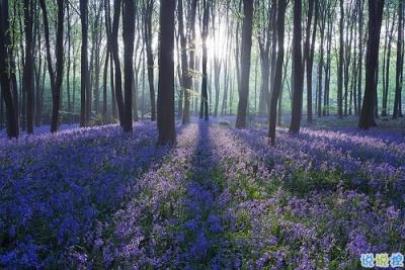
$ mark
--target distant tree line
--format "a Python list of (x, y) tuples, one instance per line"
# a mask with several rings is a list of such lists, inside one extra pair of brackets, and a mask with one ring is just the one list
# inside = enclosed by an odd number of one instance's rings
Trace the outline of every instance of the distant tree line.
[(160, 144), (175, 143), (175, 119), (185, 124), (189, 123), (192, 115), (208, 120), (210, 116), (236, 115), (236, 128), (246, 128), (252, 116), (259, 116), (269, 120), (269, 138), (275, 144), (276, 124), (281, 124), (283, 111), (291, 114), (289, 129), (291, 133), (298, 133), (303, 119), (310, 124), (317, 118), (333, 115), (343, 118), (350, 115), (358, 115), (360, 128), (367, 129), (375, 125), (377, 117), (394, 118), (402, 117), (402, 95), (404, 55), (404, 3), (400, 0), (169, 0), (155, 0), (0, 0), (0, 81), (1, 85), (0, 128), (6, 127), (9, 138), (18, 137), (21, 129), (33, 134), (35, 125), (49, 124), (52, 133), (57, 131), (61, 122), (78, 122), (81, 127), (118, 121), (125, 132), (132, 132), (132, 122), (141, 119), (157, 120)]

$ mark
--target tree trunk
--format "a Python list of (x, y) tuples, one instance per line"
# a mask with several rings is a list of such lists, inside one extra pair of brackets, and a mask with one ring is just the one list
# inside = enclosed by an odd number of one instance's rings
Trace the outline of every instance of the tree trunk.
[(240, 60), (241, 69), (239, 89), (239, 99), (237, 115), (236, 124), (236, 128), (246, 128), (246, 118), (248, 102), (249, 94), (249, 85), (250, 69), (251, 57), (252, 35), (252, 25), (254, 4), (254, 0), (243, 0), (244, 17), (243, 19), (241, 49)]
[(1, 0), (0, 3), (0, 81), (2, 93), (2, 97), (4, 101), (6, 109), (7, 132), (8, 138), (18, 138), (19, 134), (18, 113), (18, 106), (16, 106), (15, 98), (17, 98), (13, 93), (12, 87), (13, 87), (12, 79), (12, 75), (13, 71), (11, 62), (13, 61), (11, 38), (11, 33), (9, 13), (9, 9), (8, 0)]
[(401, 101), (402, 84), (403, 60), (403, 34), (404, 36), (403, 30), (404, 22), (403, 15), (403, 11), (404, 7), (402, 1), (398, 1), (400, 2), (398, 8), (398, 30), (397, 49), (396, 72), (396, 81), (395, 94), (394, 103), (393, 118), (395, 119), (401, 116), (402, 116)]
[(105, 63), (103, 73), (103, 108), (102, 110), (103, 120), (106, 124), (107, 120), (107, 85), (108, 71), (109, 57), (110, 59), (109, 49), (107, 48), (105, 60)]
[(29, 0), (24, 0), (24, 21), (25, 43), (25, 58), (23, 72), (23, 85), (24, 91), (27, 95), (26, 102), (26, 106), (27, 134), (33, 134), (34, 114), (34, 74), (33, 70), (34, 66), (34, 55), (33, 57), (34, 49), (33, 24), (34, 2)]
[(384, 0), (369, 0), (369, 16), (374, 19), (368, 21), (368, 38), (367, 46), (366, 69), (366, 85), (364, 95), (362, 108), (360, 117), (359, 122), (359, 127), (363, 129), (367, 129), (373, 126), (376, 126), (375, 118), (375, 103), (377, 88), (378, 76), (377, 78), (378, 60), (378, 55), (380, 35), (381, 29), (382, 17), (384, 5)]
[(363, 10), (364, 4), (363, 0), (359, 0), (359, 16), (358, 20), (359, 28), (359, 46), (360, 50), (358, 60), (358, 77), (357, 94), (357, 98), (356, 96), (358, 106), (358, 110), (355, 114), (359, 114), (361, 109), (360, 110), (361, 102), (362, 90), (363, 60)]
[(344, 0), (340, 0), (340, 19), (339, 28), (340, 32), (339, 37), (339, 59), (337, 75), (337, 101), (338, 117), (341, 118), (343, 117), (343, 101), (342, 97), (343, 91), (343, 76), (344, 54)]
[(324, 58), (324, 46), (325, 34), (326, 16), (325, 7), (322, 6), (321, 3), (318, 3), (322, 13), (321, 14), (321, 20), (319, 25), (320, 31), (320, 53), (318, 67), (318, 75), (317, 96), (317, 111), (318, 117), (322, 117), (322, 108), (323, 80)]
[(181, 55), (181, 85), (183, 93), (184, 105), (182, 117), (183, 124), (187, 124), (189, 122), (190, 98), (190, 91), (192, 87), (192, 79), (191, 74), (188, 67), (187, 42), (184, 26), (183, 4), (183, 0), (178, 0), (178, 13), (179, 33), (180, 37)]
[(147, 64), (148, 78), (150, 93), (151, 115), (151, 120), (154, 121), (156, 120), (156, 103), (155, 98), (154, 75), (154, 60), (152, 48), (152, 40), (153, 36), (152, 29), (152, 20), (154, 4), (154, 0), (147, 0), (146, 5), (144, 24), (144, 32), (146, 48)]
[(114, 89), (117, 103), (118, 107), (118, 113), (121, 127), (124, 123), (124, 102), (122, 92), (122, 83), (121, 66), (119, 56), (118, 35), (120, 16), (121, 4), (121, 0), (116, 0), (114, 3), (114, 11), (112, 28), (111, 35), (111, 46), (115, 69), (115, 85)]
[(158, 99), (157, 124), (159, 133), (158, 140), (158, 145), (174, 145), (176, 142), (175, 119), (174, 100), (174, 63), (173, 59), (174, 47), (174, 40), (175, 20), (174, 16), (175, 10), (175, 0), (166, 0), (161, 2), (160, 9), (160, 33), (159, 37), (160, 41), (159, 56), (159, 76)]
[(303, 68), (302, 53), (301, 38), (302, 32), (301, 27), (301, 23), (302, 5), (301, 0), (294, 0), (294, 19), (293, 42), (293, 48), (292, 71), (292, 75), (293, 79), (292, 83), (293, 89), (292, 116), (290, 125), (289, 132), (294, 134), (299, 133), (302, 112), (303, 92)]
[(86, 115), (86, 102), (87, 104), (86, 97), (87, 90), (88, 84), (87, 86), (88, 63), (88, 0), (80, 0), (80, 14), (82, 34), (81, 57), (81, 95), (80, 126), (83, 127), (88, 126)]
[(133, 66), (134, 39), (135, 33), (135, 2), (132, 0), (123, 0), (123, 29), (124, 51), (124, 79), (125, 101), (123, 128), (124, 132), (132, 132), (133, 127), (132, 126), (132, 89), (134, 81)]
[(202, 67), (202, 82), (201, 91), (200, 114), (200, 119), (205, 118), (203, 119), (208, 120), (208, 97), (207, 88), (208, 84), (207, 63), (208, 52), (207, 45), (208, 31), (209, 9), (209, 5), (208, 0), (203, 0), (204, 11), (203, 14), (202, 37), (203, 44)]
[(278, 12), (277, 17), (277, 27), (276, 25), (277, 33), (277, 56), (275, 74), (274, 79), (274, 83), (272, 87), (270, 107), (269, 124), (269, 128), (268, 135), (270, 139), (271, 144), (273, 145), (275, 144), (277, 115), (277, 105), (280, 94), (282, 87), (282, 75), (284, 56), (284, 30), (285, 12), (287, 4), (287, 0), (278, 0), (277, 9)]
[[(318, 8), (317, 0), (309, 0), (308, 15), (306, 30), (306, 38), (304, 50), (304, 54), (305, 54), (304, 58), (306, 66), (307, 100), (307, 119), (308, 123), (312, 123), (313, 114), (312, 109), (312, 77), (313, 61), (315, 45), (316, 33), (318, 17)], [(313, 26), (312, 25), (312, 17), (315, 12), (315, 16)], [(311, 34), (311, 25), (313, 29)]]
[[(386, 61), (384, 61), (385, 69), (385, 74), (384, 71), (382, 75), (383, 77), (383, 90), (382, 103), (382, 107), (381, 116), (387, 116), (388, 99), (389, 85), (390, 64), (391, 53), (391, 49), (393, 34), (395, 23), (395, 18), (393, 18), (391, 27), (389, 31), (387, 33), (388, 37), (387, 48)], [(396, 47), (400, 49), (397, 51), (401, 51), (401, 47)]]
[(71, 105), (71, 97), (70, 80), (71, 60), (71, 51), (72, 47), (71, 36), (71, 17), (69, 5), (66, 6), (67, 20), (67, 43), (68, 47), (67, 52), (67, 65), (66, 80), (67, 100), (67, 111), (72, 114)]
[(47, 9), (46, 5), (45, 0), (40, 0), (41, 8), (43, 12), (45, 39), (47, 59), (52, 91), (52, 107), (51, 128), (51, 132), (53, 133), (57, 132), (59, 123), (59, 113), (61, 102), (61, 89), (63, 77), (63, 41), (64, 29), (63, 25), (64, 15), (64, 0), (57, 0), (57, 20), (56, 43), (55, 49), (56, 61), (56, 65), (55, 70), (53, 66), (51, 53), (50, 48), (49, 27)]

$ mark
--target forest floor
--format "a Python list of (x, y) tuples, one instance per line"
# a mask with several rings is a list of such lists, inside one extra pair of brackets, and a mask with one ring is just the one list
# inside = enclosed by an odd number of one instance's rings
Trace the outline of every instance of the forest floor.
[(268, 145), (265, 125), (259, 124), (249, 129), (239, 130), (231, 128), (229, 119), (210, 123), (200, 122), (178, 127), (178, 145), (172, 149), (155, 146), (156, 131), (155, 124), (148, 122), (135, 123), (133, 135), (126, 135), (115, 125), (81, 129), (67, 127), (57, 135), (43, 134), (24, 136), (17, 142), (0, 139), (0, 267), (8, 269), (34, 268), (63, 269), (205, 269), (356, 269), (360, 267), (360, 254), (383, 252), (391, 253), (403, 251), (405, 240), (405, 139), (403, 131), (384, 127), (364, 132), (350, 127), (333, 125), (333, 121), (310, 128), (303, 128), (298, 136), (289, 135), (286, 129), (280, 128), (277, 134), (277, 145), (273, 148)]

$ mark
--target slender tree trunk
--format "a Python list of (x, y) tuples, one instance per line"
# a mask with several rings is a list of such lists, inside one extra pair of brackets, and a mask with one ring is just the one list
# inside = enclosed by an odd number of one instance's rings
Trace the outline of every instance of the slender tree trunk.
[[(313, 61), (315, 45), (316, 33), (318, 17), (318, 7), (317, 0), (309, 0), (307, 28), (306, 29), (305, 53), (304, 57), (306, 66), (307, 100), (307, 119), (308, 123), (312, 123), (313, 118), (312, 105), (312, 77)], [(311, 32), (312, 18), (315, 12), (313, 27), (312, 25), (312, 34)]]
[(202, 67), (202, 81), (201, 92), (200, 115), (200, 119), (204, 118), (207, 122), (208, 118), (208, 96), (207, 89), (208, 83), (207, 64), (208, 50), (207, 45), (208, 31), (209, 9), (209, 5), (208, 0), (203, 0), (204, 11), (203, 13), (202, 38), (203, 44)]
[(403, 42), (404, 36), (403, 38), (404, 24), (403, 12), (404, 6), (403, 1), (399, 1), (398, 12), (398, 30), (397, 49), (396, 72), (396, 79), (395, 96), (394, 101), (393, 118), (395, 119), (402, 116), (401, 101), (402, 84), (403, 62)]
[(302, 113), (303, 91), (303, 71), (302, 50), (301, 39), (302, 32), (301, 27), (302, 5), (301, 0), (294, 0), (294, 20), (293, 43), (293, 49), (292, 70), (293, 82), (292, 80), (293, 88), (293, 94), (292, 115), (289, 132), (294, 134), (299, 133), (300, 126)]
[(277, 57), (275, 69), (274, 85), (272, 87), (270, 108), (269, 123), (269, 128), (268, 135), (270, 139), (271, 144), (274, 145), (275, 143), (276, 133), (277, 111), (277, 105), (280, 95), (282, 87), (282, 75), (284, 56), (284, 33), (285, 25), (284, 27), (285, 16), (285, 12), (287, 5), (287, 0), (278, 0), (277, 7), (277, 27), (276, 25), (277, 33), (277, 40), (276, 38), (277, 46)]
[(55, 52), (56, 58), (56, 62), (55, 71), (52, 63), (52, 59), (50, 47), (49, 28), (47, 9), (46, 5), (45, 0), (40, 0), (41, 8), (43, 12), (46, 51), (48, 63), (48, 69), (51, 83), (52, 93), (52, 109), (51, 128), (51, 132), (53, 133), (57, 132), (59, 124), (59, 113), (61, 102), (61, 89), (63, 78), (63, 41), (64, 27), (63, 23), (64, 17), (64, 0), (57, 0), (57, 20), (56, 41)]
[(339, 37), (339, 59), (337, 75), (338, 79), (337, 80), (337, 101), (338, 117), (341, 118), (343, 117), (343, 101), (342, 97), (343, 93), (343, 77), (344, 55), (344, 0), (340, 0), (340, 19), (339, 28), (340, 32)]
[(124, 132), (132, 132), (133, 127), (132, 126), (133, 119), (132, 118), (132, 89), (134, 81), (133, 66), (134, 39), (135, 33), (135, 2), (131, 0), (123, 0), (123, 29), (124, 51), (124, 80), (125, 98), (124, 119), (123, 128)]
[[(322, 98), (323, 90), (322, 92), (323, 86), (323, 79), (324, 59), (324, 42), (325, 32), (326, 16), (323, 10), (322, 11), (322, 16), (320, 26), (320, 53), (318, 67), (318, 76), (317, 97), (317, 111), (318, 117), (322, 117)], [(321, 5), (320, 2), (319, 5)]]
[(344, 104), (343, 112), (344, 116), (348, 116), (349, 104), (349, 86), (350, 78), (349, 73), (351, 62), (352, 53), (352, 49), (353, 43), (352, 45), (353, 37), (353, 30), (352, 15), (348, 13), (347, 15), (347, 19), (346, 28), (347, 29), (345, 39), (346, 40), (344, 50), (344, 64), (343, 73), (344, 71), (343, 80), (344, 93), (343, 98), (343, 106)]
[[(102, 56), (101, 51), (101, 47), (102, 37), (99, 25), (101, 23), (100, 21), (102, 5), (100, 5), (95, 16), (96, 16), (93, 28), (93, 37), (94, 43), (93, 41), (94, 53), (94, 74), (93, 78), (94, 84), (94, 110), (96, 115), (98, 115), (100, 110), (100, 82), (101, 58)], [(89, 101), (89, 112), (88, 114), (89, 120), (91, 116), (92, 100), (91, 98)]]
[[(73, 58), (73, 72), (72, 89), (72, 108), (73, 118), (76, 122), (76, 106), (75, 108), (76, 102), (76, 77), (77, 65), (77, 61), (76, 56), (77, 56), (79, 52), (79, 48), (78, 47), (75, 53), (74, 51)], [(80, 122), (80, 119), (79, 120)]]
[[(386, 56), (386, 60), (384, 61), (385, 69), (385, 74), (384, 71), (382, 75), (383, 77), (383, 90), (382, 103), (382, 107), (381, 116), (387, 116), (388, 97), (389, 85), (390, 64), (391, 52), (391, 47), (395, 23), (395, 19), (393, 17), (391, 28), (387, 34), (388, 34), (387, 52)], [(401, 51), (401, 49), (398, 50)]]
[[(18, 86), (20, 93), (19, 97), (20, 99), (19, 103), (19, 108), (18, 112), (20, 113), (19, 120), (20, 118), (20, 126), (23, 131), (25, 131), (27, 126), (26, 120), (27, 96), (26, 89), (24, 86), (24, 71), (20, 69), (21, 66), (24, 70), (25, 62), (25, 51), (23, 39), (24, 33), (24, 26), (23, 28), (24, 22), (24, 17), (20, 10), (19, 6), (16, 0), (13, 6), (13, 10), (19, 25), (18, 26), (19, 31), (18, 35), (22, 38), (13, 37), (13, 42), (17, 43), (18, 42), (20, 49), (16, 51), (17, 57), (17, 73), (19, 77), (19, 81)], [(18, 63), (18, 59), (20, 59), (20, 63)]]
[(331, 76), (332, 48), (332, 38), (333, 22), (332, 18), (333, 10), (331, 7), (329, 10), (328, 8), (328, 14), (327, 37), (326, 36), (327, 43), (326, 50), (327, 54), (326, 57), (325, 76), (324, 97), (324, 101), (323, 114), (324, 116), (328, 116), (330, 112), (330, 82)]
[(156, 120), (156, 102), (155, 98), (154, 75), (154, 60), (152, 48), (152, 40), (153, 36), (152, 29), (152, 21), (154, 5), (154, 0), (146, 0), (146, 6), (144, 24), (144, 32), (146, 48), (147, 64), (148, 77), (150, 93), (151, 113), (151, 120), (154, 121)]
[(361, 106), (362, 86), (362, 84), (363, 76), (362, 78), (363, 72), (363, 38), (364, 40), (363, 31), (363, 8), (364, 4), (363, 0), (359, 0), (359, 7), (360, 5), (359, 12), (358, 20), (359, 28), (359, 46), (360, 50), (358, 60), (358, 76), (357, 95), (356, 99), (357, 97), (358, 110), (355, 114), (360, 114)]
[(178, 13), (179, 33), (180, 37), (181, 55), (181, 71), (182, 69), (181, 76), (182, 76), (181, 81), (182, 90), (184, 94), (183, 96), (184, 100), (184, 105), (182, 118), (183, 124), (187, 124), (189, 122), (190, 98), (190, 91), (192, 87), (192, 79), (191, 74), (188, 67), (187, 42), (184, 26), (183, 4), (183, 0), (178, 0), (178, 5), (177, 9)]
[(88, 125), (86, 115), (86, 102), (87, 104), (86, 97), (87, 90), (88, 84), (87, 86), (88, 66), (88, 0), (80, 0), (80, 12), (81, 24), (82, 34), (81, 57), (81, 94), (80, 127), (84, 127)]
[(33, 133), (34, 117), (34, 60), (34, 47), (33, 26), (34, 6), (34, 2), (29, 0), (24, 0), (24, 21), (25, 43), (25, 57), (23, 73), (23, 91), (27, 94), (26, 105), (27, 133), (32, 134)]
[[(214, 68), (213, 67), (214, 72), (213, 77), (215, 89), (214, 113), (214, 116), (217, 117), (218, 115), (219, 108), (220, 88), (220, 80), (222, 65), (222, 60), (216, 55), (215, 54), (213, 62)], [(214, 43), (218, 42), (217, 37), (217, 33), (216, 29), (217, 25), (221, 25), (221, 20), (222, 19), (217, 16), (215, 16), (215, 10), (216, 6), (214, 4), (212, 11), (213, 15), (212, 16), (212, 30), (214, 38)], [(226, 46), (226, 44), (221, 44), (221, 46)]]
[(109, 59), (110, 57), (109, 50), (107, 47), (106, 52), (104, 65), (103, 74), (103, 105), (102, 110), (103, 120), (106, 124), (107, 120), (107, 89), (108, 69)]
[(120, 124), (122, 127), (124, 123), (124, 102), (122, 92), (122, 83), (121, 66), (119, 57), (118, 34), (121, 9), (121, 0), (116, 0), (114, 4), (114, 11), (112, 28), (111, 37), (111, 46), (115, 69), (115, 83), (114, 88), (116, 100), (118, 107), (118, 112)]

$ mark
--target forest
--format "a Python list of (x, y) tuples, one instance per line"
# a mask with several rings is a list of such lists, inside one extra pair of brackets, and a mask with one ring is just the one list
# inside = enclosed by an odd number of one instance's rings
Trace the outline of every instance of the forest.
[(405, 240), (405, 121), (403, 114), (405, 0), (0, 0), (0, 269), (332, 269), (404, 268)]

